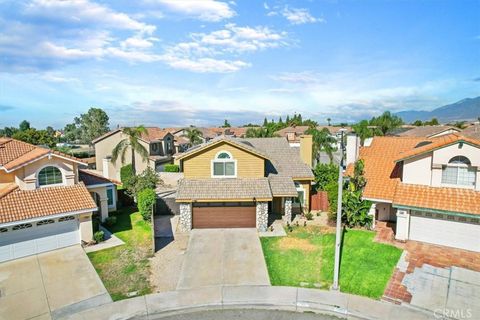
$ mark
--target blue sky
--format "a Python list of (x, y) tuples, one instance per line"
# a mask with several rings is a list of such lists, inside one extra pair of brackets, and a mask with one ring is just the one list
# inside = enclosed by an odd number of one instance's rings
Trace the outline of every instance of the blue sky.
[(183, 0), (96, 1), (92, 0), (58, 1), (49, 0), (11, 1), (0, 0), (0, 127), (14, 125), (27, 118), (36, 127), (61, 127), (92, 106), (101, 107), (109, 113), (111, 126), (144, 124), (164, 127), (190, 125), (220, 125), (226, 117), (234, 125), (263, 121), (264, 116), (276, 117), (296, 112), (323, 123), (328, 116), (335, 122), (352, 121), (379, 114), (385, 110), (427, 110), (468, 97), (480, 96), (480, 1), (245, 1)]

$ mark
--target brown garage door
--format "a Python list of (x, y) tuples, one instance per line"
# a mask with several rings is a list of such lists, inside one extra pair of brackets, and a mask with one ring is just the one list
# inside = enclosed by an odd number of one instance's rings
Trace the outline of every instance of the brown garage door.
[(256, 211), (253, 203), (199, 203), (194, 205), (193, 210), (193, 228), (252, 228), (256, 227)]

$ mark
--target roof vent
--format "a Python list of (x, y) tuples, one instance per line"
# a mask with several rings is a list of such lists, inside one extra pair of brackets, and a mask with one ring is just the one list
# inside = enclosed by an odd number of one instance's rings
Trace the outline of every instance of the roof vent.
[(422, 141), (418, 143), (415, 147), (416, 148), (422, 147), (428, 145), (432, 143), (432, 141)]

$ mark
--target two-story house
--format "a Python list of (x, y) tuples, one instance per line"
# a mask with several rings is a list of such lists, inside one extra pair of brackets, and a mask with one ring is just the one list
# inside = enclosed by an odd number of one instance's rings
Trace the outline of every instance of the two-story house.
[(230, 138), (222, 136), (197, 146), (182, 154), (176, 159), (185, 177), (179, 181), (176, 199), (180, 207), (180, 228), (185, 231), (195, 228), (256, 228), (261, 231), (267, 230), (269, 214), (283, 215), (284, 221), (291, 221), (292, 210), (308, 210), (311, 185), (314, 178), (311, 168), (312, 158), (312, 136), (303, 136), (299, 148), (291, 148), (285, 138)]
[[(475, 251), (480, 251), (480, 141), (457, 134), (448, 134), (429, 138), (407, 137), (377, 137), (367, 140), (358, 152), (348, 150), (359, 145), (356, 137), (350, 135), (347, 139), (347, 161), (352, 163), (355, 159), (352, 155), (358, 154), (365, 163), (365, 176), (367, 181), (363, 197), (374, 202), (369, 213), (374, 216), (376, 221), (389, 221), (395, 224), (395, 238), (399, 240), (413, 240)], [(346, 171), (351, 172), (352, 164)]]
[[(163, 171), (164, 164), (173, 163), (173, 156), (176, 152), (174, 135), (167, 129), (162, 129), (154, 127), (147, 127), (146, 130), (148, 132), (139, 139), (141, 146), (142, 144), (149, 153), (148, 159), (143, 160), (139, 154), (135, 153), (136, 165), (136, 170), (139, 174), (148, 167), (158, 172)], [(114, 163), (111, 159), (112, 151), (119, 142), (128, 138), (122, 131), (122, 129), (117, 129), (107, 133), (92, 141), (95, 147), (96, 163), (96, 170), (102, 172), (103, 176), (110, 179), (120, 180), (120, 169), (125, 165), (131, 163), (131, 149), (127, 150), (125, 157), (126, 161), (124, 165), (119, 158)]]
[(110, 181), (103, 178), (93, 176), (88, 170), (78, 169), (87, 166), (84, 162), (68, 155), (9, 138), (0, 138), (0, 261), (4, 261), (78, 244), (82, 241), (88, 242), (92, 240), (92, 215), (99, 211), (103, 220), (108, 216), (108, 211), (115, 210), (116, 194), (115, 185)]

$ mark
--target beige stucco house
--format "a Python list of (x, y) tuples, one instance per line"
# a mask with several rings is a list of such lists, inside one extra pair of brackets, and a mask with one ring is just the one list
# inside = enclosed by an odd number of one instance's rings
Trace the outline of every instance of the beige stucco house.
[[(176, 152), (175, 141), (174, 135), (167, 129), (162, 129), (154, 127), (146, 127), (147, 134), (143, 135), (139, 140), (149, 153), (148, 158), (144, 160), (138, 153), (135, 152), (136, 172), (140, 173), (148, 167), (156, 171), (163, 171), (164, 164), (173, 163), (173, 156)], [(120, 169), (125, 165), (131, 163), (131, 150), (127, 149), (124, 165), (119, 158), (115, 163), (111, 160), (112, 151), (119, 142), (128, 138), (122, 131), (122, 129), (116, 129), (92, 141), (95, 147), (96, 163), (96, 170), (101, 172), (104, 177), (111, 179), (120, 180)]]
[[(78, 244), (82, 241), (88, 242), (92, 240), (92, 216), (98, 212), (104, 218), (108, 216), (108, 210), (115, 210), (115, 198), (116, 190), (114, 184), (110, 181), (106, 180), (101, 183), (92, 183), (91, 175), (87, 170), (83, 171), (79, 168), (87, 166), (82, 161), (73, 157), (54, 151), (9, 138), (0, 138), (0, 262), (72, 245)], [(96, 194), (99, 198), (98, 205), (91, 196)], [(113, 199), (113, 205), (109, 205)]]
[(251, 227), (263, 231), (267, 229), (269, 214), (283, 215), (285, 223), (292, 220), (292, 210), (308, 211), (311, 185), (314, 178), (311, 168), (312, 160), (312, 136), (303, 136), (300, 148), (291, 148), (285, 138), (261, 138), (249, 139), (220, 137), (193, 148), (177, 157), (177, 161), (185, 178), (179, 181), (176, 200), (180, 205), (180, 227), (185, 231), (195, 228), (218, 228), (227, 227), (232, 228)]
[[(480, 252), (480, 141), (457, 134), (447, 134), (429, 138), (417, 137), (376, 137), (366, 141), (366, 144), (357, 151), (351, 150), (360, 144), (355, 136), (347, 137), (347, 161), (353, 163), (355, 154), (365, 162), (365, 175), (367, 182), (364, 192), (364, 198), (374, 202), (369, 213), (375, 217), (375, 221), (386, 221), (394, 224), (395, 238), (402, 241), (413, 240)], [(346, 173), (351, 173), (353, 168), (351, 163)]]

